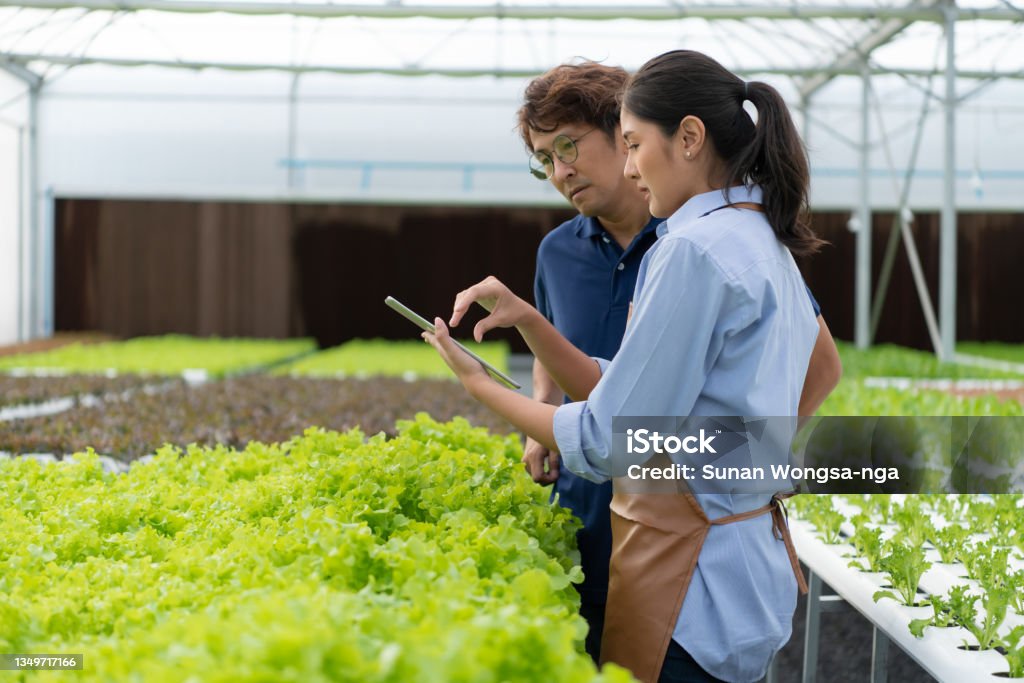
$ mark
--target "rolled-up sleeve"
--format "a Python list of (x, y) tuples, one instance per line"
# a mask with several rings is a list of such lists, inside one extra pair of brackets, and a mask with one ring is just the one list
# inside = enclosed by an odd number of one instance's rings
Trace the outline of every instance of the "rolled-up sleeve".
[(726, 337), (739, 331), (756, 317), (757, 304), (741, 284), (731, 281), (706, 253), (685, 238), (663, 240), (648, 252), (638, 285), (633, 314), (618, 354), (603, 370), (603, 375), (587, 401), (566, 404), (555, 411), (553, 431), (564, 465), (579, 476), (598, 483), (625, 474), (630, 464), (640, 463), (640, 457), (612, 449), (612, 418), (618, 416), (689, 416)]

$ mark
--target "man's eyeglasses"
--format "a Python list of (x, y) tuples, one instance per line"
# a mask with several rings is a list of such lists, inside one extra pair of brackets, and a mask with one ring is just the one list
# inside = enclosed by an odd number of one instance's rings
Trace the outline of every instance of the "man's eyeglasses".
[[(592, 128), (576, 138), (575, 140), (566, 135), (559, 135), (553, 139), (552, 150), (554, 157), (564, 164), (571, 166), (578, 158), (577, 142), (596, 129)], [(546, 152), (540, 151), (533, 153), (529, 159), (529, 167), (532, 175), (542, 181), (550, 179), (554, 172), (554, 161), (551, 155)]]

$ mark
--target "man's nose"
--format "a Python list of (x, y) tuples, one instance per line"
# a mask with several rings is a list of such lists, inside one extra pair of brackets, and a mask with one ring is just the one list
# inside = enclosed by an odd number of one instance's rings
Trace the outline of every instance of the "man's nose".
[(575, 175), (575, 169), (572, 164), (568, 164), (555, 157), (552, 158), (553, 167), (553, 177), (557, 180), (563, 180), (572, 176)]

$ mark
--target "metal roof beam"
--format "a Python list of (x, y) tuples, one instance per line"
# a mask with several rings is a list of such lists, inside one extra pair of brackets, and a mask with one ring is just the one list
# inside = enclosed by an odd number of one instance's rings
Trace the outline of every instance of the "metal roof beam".
[(42, 77), (29, 69), (21, 63), (10, 59), (6, 54), (0, 54), (0, 70), (5, 71), (26, 84), (31, 88), (35, 89), (39, 88), (42, 82)]
[[(539, 75), (544, 70), (534, 68), (510, 69), (409, 66), (402, 67), (339, 65), (298, 65), (263, 63), (239, 63), (142, 59), (11, 53), (4, 57), (12, 64), (25, 64), (36, 61), (70, 67), (96, 64), (123, 67), (153, 66), (191, 70), (214, 69), (233, 71), (275, 71), (291, 73), (311, 73), (316, 72), (355, 75), (374, 74), (404, 76), (419, 76), (438, 75), (450, 77), (475, 77), (524, 78)], [(731, 71), (741, 76), (776, 75), (795, 77), (806, 77), (823, 72), (836, 76), (846, 75), (861, 76), (863, 72), (860, 66), (841, 67), (837, 65), (830, 67), (730, 67)], [(997, 78), (1024, 79), (1024, 70), (1014, 71), (970, 70), (960, 69), (955, 76), (965, 79), (992, 79)], [(912, 77), (926, 77), (944, 73), (941, 69), (890, 69), (875, 65), (869, 70), (872, 75), (900, 75)]]
[[(46, 9), (80, 8), (90, 10), (129, 12), (147, 10), (186, 13), (220, 12), (251, 15), (279, 14), (325, 18), (333, 17), (402, 18), (420, 17), (444, 19), (500, 18), (541, 20), (548, 19), (607, 20), (628, 18), (646, 20), (675, 20), (692, 17), (708, 19), (812, 19), (823, 18), (846, 19), (900, 19), (906, 21), (944, 22), (941, 10), (922, 6), (892, 7), (869, 5), (803, 5), (713, 4), (709, 3), (640, 5), (626, 4), (611, 6), (521, 6), (498, 4), (465, 5), (406, 5), (398, 3), (381, 5), (301, 2), (248, 2), (244, 0), (201, 0), (186, 2), (178, 0), (0, 0), (0, 6)], [(986, 8), (960, 8), (958, 20), (1022, 21), (1021, 11), (1011, 6), (994, 5)]]
[[(840, 68), (854, 67), (869, 56), (872, 51), (890, 41), (914, 22), (903, 18), (891, 18), (885, 20), (878, 26), (864, 35), (852, 46), (833, 60), (833, 66)], [(834, 78), (833, 74), (822, 72), (804, 80), (798, 88), (801, 98), (809, 98)], [(913, 8), (924, 9), (933, 9), (939, 4), (939, 0), (921, 0), (913, 4)], [(937, 12), (941, 15), (941, 8)]]

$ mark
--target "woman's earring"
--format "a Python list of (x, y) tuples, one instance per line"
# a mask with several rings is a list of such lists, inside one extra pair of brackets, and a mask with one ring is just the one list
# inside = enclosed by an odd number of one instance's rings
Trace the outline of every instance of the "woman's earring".
[(688, 150), (685, 155), (686, 159), (690, 159), (691, 158), (691, 154)]

